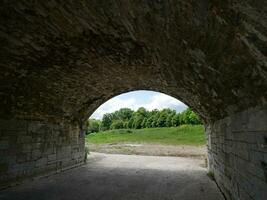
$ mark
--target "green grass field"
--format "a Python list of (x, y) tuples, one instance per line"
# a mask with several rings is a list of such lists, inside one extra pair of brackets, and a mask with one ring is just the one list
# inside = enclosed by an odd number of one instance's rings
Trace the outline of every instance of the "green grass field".
[(205, 143), (204, 127), (201, 125), (183, 125), (178, 127), (162, 128), (133, 129), (129, 130), (124, 129), (118, 130), (112, 130), (96, 133), (91, 134), (86, 136), (86, 141), (90, 143), (99, 144), (122, 143), (145, 143), (154, 144), (177, 145), (204, 145)]

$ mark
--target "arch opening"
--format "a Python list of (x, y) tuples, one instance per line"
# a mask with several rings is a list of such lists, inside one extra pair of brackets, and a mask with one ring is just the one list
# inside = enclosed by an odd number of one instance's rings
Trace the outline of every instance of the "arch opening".
[[(152, 155), (156, 156), (165, 155), (175, 156), (175, 154), (187, 157), (192, 156), (206, 157), (206, 140), (201, 120), (195, 112), (180, 101), (168, 95), (154, 91), (142, 90), (130, 92), (119, 95), (110, 99), (99, 107), (91, 116), (87, 122), (86, 140), (92, 151), (96, 151), (102, 149), (101, 151), (108, 152), (108, 147), (112, 152), (112, 148), (121, 149), (120, 153), (124, 154), (131, 151), (133, 155), (138, 146), (136, 154), (140, 154), (140, 143), (143, 149), (148, 149), (146, 144), (150, 144), (150, 150), (147, 152), (143, 151), (144, 154)], [(123, 149), (126, 143), (134, 143), (126, 145), (129, 147), (134, 147), (130, 150)], [(158, 154), (153, 154), (153, 149), (160, 148), (161, 150), (158, 149)], [(197, 149), (199, 152), (195, 152), (191, 149)], [(104, 140), (101, 143), (101, 136)], [(170, 147), (165, 145), (173, 145)], [(182, 152), (179, 151), (183, 148)]]

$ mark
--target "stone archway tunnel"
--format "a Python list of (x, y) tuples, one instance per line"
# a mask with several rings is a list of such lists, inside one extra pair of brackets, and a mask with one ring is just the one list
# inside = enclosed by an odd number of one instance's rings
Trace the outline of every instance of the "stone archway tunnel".
[(84, 146), (83, 123), (100, 104), (112, 97), (123, 92), (139, 89), (149, 89), (166, 93), (183, 101), (199, 114), (205, 123), (209, 154), (209, 168), (214, 174), (218, 185), (228, 199), (258, 200), (267, 198), (267, 30), (267, 1), (263, 0), (200, 0), (175, 0), (167, 1), (133, 0), (125, 1), (119, 0), (49, 1), (3, 0), (0, 4), (0, 122), (0, 158), (1, 188), (29, 177), (56, 172), (82, 164), (84, 157)]

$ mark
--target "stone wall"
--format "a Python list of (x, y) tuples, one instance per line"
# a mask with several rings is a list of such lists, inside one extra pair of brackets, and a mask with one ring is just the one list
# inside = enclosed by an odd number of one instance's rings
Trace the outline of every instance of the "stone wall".
[(10, 120), (0, 120), (0, 188), (4, 188), (12, 184), (17, 183), (27, 178), (54, 173), (82, 164), (84, 160), (84, 138), (83, 134), (77, 126), (67, 124), (55, 124), (46, 122), (36, 121)]
[(208, 140), (209, 162), (209, 168), (214, 174), (216, 181), (228, 200), (260, 200), (267, 199), (267, 106), (250, 109), (226, 118), (206, 127), (206, 129)]

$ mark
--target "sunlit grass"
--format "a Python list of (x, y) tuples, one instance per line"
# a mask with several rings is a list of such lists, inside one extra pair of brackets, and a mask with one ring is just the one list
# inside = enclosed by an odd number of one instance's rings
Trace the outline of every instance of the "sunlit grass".
[(204, 127), (201, 125), (183, 125), (178, 127), (158, 128), (134, 129), (128, 129), (112, 130), (96, 133), (91, 134), (86, 137), (86, 141), (90, 143), (99, 144), (122, 143), (144, 143), (155, 144), (178, 145), (204, 145), (205, 143)]

